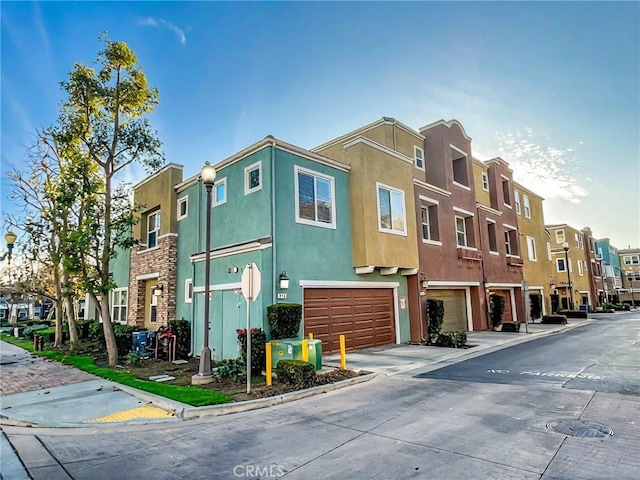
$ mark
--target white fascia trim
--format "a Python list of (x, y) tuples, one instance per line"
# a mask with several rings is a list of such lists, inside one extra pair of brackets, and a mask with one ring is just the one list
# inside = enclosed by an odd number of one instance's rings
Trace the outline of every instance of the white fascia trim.
[(439, 203), (439, 201), (422, 195), (419, 195), (419, 199), (426, 202), (430, 203), (434, 205), (438, 205)]
[(468, 158), (468, 154), (464, 151), (461, 149), (457, 147), (452, 144), (449, 144), (450, 148), (454, 149), (455, 150), (459, 153), (463, 155)]
[(427, 244), (438, 246), (442, 246), (442, 242), (440, 241), (438, 241), (426, 239), (422, 238), (422, 243)]
[[(233, 282), (235, 283), (230, 283), (211, 285), (209, 287), (209, 291), (219, 291), (236, 290), (242, 288), (242, 282)], [(193, 287), (194, 294), (199, 293), (205, 293), (205, 287), (203, 286)]]
[(476, 203), (476, 208), (487, 212), (497, 216), (502, 216), (503, 212), (492, 208), (488, 206), (478, 203)]
[(408, 276), (415, 275), (417, 274), (419, 269), (417, 268), (414, 268), (410, 269), (402, 269), (400, 270), (400, 274), (403, 276)]
[(400, 282), (384, 282), (362, 281), (343, 281), (321, 280), (299, 280), (299, 286), (305, 288), (396, 288), (400, 286)]
[(481, 282), (472, 282), (474, 281), (469, 282), (459, 281), (434, 281), (428, 280), (428, 286), (430, 287), (434, 286), (441, 287), (466, 287), (479, 286)]
[[(213, 259), (220, 258), (233, 255), (271, 248), (272, 242), (266, 243), (253, 242), (251, 243), (239, 246), (230, 247), (214, 252), (210, 252), (210, 258)], [(205, 261), (205, 253), (199, 253), (201, 254), (192, 255), (190, 259), (192, 263)]]
[(499, 256), (500, 254), (500, 253), (496, 251), (491, 251), (490, 249), (489, 254), (492, 255)]
[(530, 286), (529, 285), (528, 290), (536, 290), (543, 291), (544, 289), (544, 287), (542, 286)]
[(158, 236), (158, 240), (163, 238), (172, 237), (177, 237), (179, 236), (178, 233), (169, 233), (162, 235)]
[(359, 275), (362, 274), (368, 274), (373, 273), (375, 269), (375, 265), (369, 265), (371, 266), (354, 267), (354, 269), (355, 273)]
[(413, 181), (414, 185), (425, 189), (430, 191), (447, 197), (451, 196), (452, 193), (449, 191), (436, 186), (414, 178)]
[(471, 191), (471, 189), (470, 187), (463, 184), (459, 183), (455, 181), (453, 181), (452, 184), (467, 191)]
[(393, 125), (397, 126), (400, 129), (412, 135), (421, 140), (425, 140), (425, 137), (416, 131), (412, 128), (404, 124), (393, 118), (383, 117), (384, 124)]
[(419, 128), (419, 132), (422, 133), (423, 131), (439, 125), (443, 125), (449, 128), (454, 124), (457, 124), (461, 130), (465, 139), (471, 142), (471, 137), (468, 136), (460, 122), (454, 119), (447, 121), (441, 118), (441, 120), (431, 123)]
[(312, 152), (316, 152), (318, 151), (337, 144), (342, 143), (346, 140), (355, 136), (358, 136), (372, 129), (385, 124), (386, 122), (384, 118), (381, 118), (360, 128), (346, 134), (324, 143), (311, 149)]
[(382, 267), (384, 268), (380, 268), (380, 274), (383, 275), (393, 275), (397, 273), (399, 268), (400, 267)]
[(304, 150), (291, 144), (286, 143), (276, 139), (276, 145), (280, 150), (288, 152), (323, 165), (337, 169), (344, 172), (350, 172), (351, 166), (330, 158), (310, 151)]
[(504, 223), (501, 225), (506, 228), (512, 230), (517, 230), (517, 227), (509, 224)]
[(371, 140), (365, 137), (358, 137), (343, 144), (343, 149), (346, 149), (360, 143), (362, 143), (382, 152), (399, 159), (404, 161), (413, 165), (415, 160), (385, 146)]
[(496, 220), (489, 218), (484, 219), (488, 222), (486, 223), (490, 223), (495, 224), (497, 223)]
[(506, 208), (513, 209), (513, 207), (509, 204), (503, 202), (503, 204)]
[(453, 206), (453, 211), (456, 212), (460, 213), (467, 216), (468, 217), (474, 217), (475, 215), (474, 213), (463, 209), (455, 206)]
[(138, 250), (136, 253), (136, 255), (141, 255), (150, 252), (155, 251), (160, 249), (160, 247), (158, 246), (154, 246), (156, 247), (146, 248), (142, 250)]
[(497, 282), (493, 283), (491, 282), (487, 282), (489, 283), (485, 283), (485, 287), (488, 288), (521, 288), (523, 284), (517, 283), (501, 283)]
[(160, 273), (156, 272), (154, 273), (153, 273), (137, 275), (136, 278), (137, 281), (143, 280), (147, 280), (152, 279), (159, 278), (159, 274)]
[(503, 175), (505, 174), (500, 174), (500, 175), (503, 180), (511, 181), (511, 179), (507, 176)]
[(478, 251), (478, 248), (475, 247), (463, 246), (458, 245), (457, 248), (458, 248), (471, 251)]

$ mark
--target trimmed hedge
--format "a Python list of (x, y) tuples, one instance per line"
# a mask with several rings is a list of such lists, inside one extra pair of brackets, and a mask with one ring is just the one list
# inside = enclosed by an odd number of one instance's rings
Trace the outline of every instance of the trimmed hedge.
[(184, 319), (169, 321), (169, 325), (176, 336), (177, 345), (176, 343), (176, 356), (181, 359), (187, 359), (190, 351), (191, 333), (191, 323)]
[(578, 310), (561, 310), (558, 313), (559, 315), (563, 315), (568, 318), (584, 318), (584, 319), (588, 318), (587, 312)]
[(428, 333), (427, 344), (432, 344), (439, 334), (442, 328), (444, 317), (444, 301), (437, 299), (428, 299), (426, 303), (426, 312), (428, 320)]
[(295, 338), (298, 337), (300, 325), (302, 317), (302, 305), (298, 304), (284, 303), (267, 306), (267, 314), (270, 331), (271, 339)]
[(492, 294), (490, 297), (490, 317), (493, 328), (497, 327), (502, 324), (503, 315), (506, 301), (504, 296), (496, 294)]
[(519, 332), (520, 328), (520, 322), (515, 321), (517, 322), (506, 322), (502, 324), (502, 332)]
[(299, 360), (280, 360), (277, 364), (275, 372), (279, 381), (301, 388), (307, 388), (315, 386), (316, 382), (316, 372), (313, 364)]
[(466, 333), (462, 332), (443, 332), (438, 334), (435, 345), (443, 347), (456, 348), (461, 348), (466, 346), (467, 338)]
[(543, 316), (542, 321), (543, 324), (567, 324), (567, 317), (564, 315), (555, 314), (553, 315), (547, 315)]
[[(251, 328), (251, 375), (260, 375), (265, 367), (266, 363), (266, 334), (261, 328)], [(238, 329), (237, 331), (238, 341), (241, 348), (243, 361), (246, 363), (247, 355), (247, 338), (246, 329)]]

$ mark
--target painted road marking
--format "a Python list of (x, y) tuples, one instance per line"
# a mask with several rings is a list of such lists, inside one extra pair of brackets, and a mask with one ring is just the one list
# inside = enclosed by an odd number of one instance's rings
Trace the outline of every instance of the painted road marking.
[(138, 407), (108, 415), (91, 419), (85, 420), (85, 423), (98, 423), (121, 422), (141, 418), (171, 418), (175, 415), (152, 405), (146, 405), (144, 406)]
[[(545, 377), (560, 378), (577, 378), (593, 380), (602, 380), (603, 377), (596, 375), (586, 374), (582, 373), (564, 372), (551, 372), (529, 371), (522, 371), (519, 375), (525, 375)], [(510, 370), (498, 369), (489, 369), (486, 373), (499, 374), (506, 374), (510, 373)]]
[(486, 373), (492, 373), (501, 374), (510, 373), (510, 371), (508, 370), (503, 370), (497, 369), (499, 370), (491, 369), (486, 371), (488, 372)]

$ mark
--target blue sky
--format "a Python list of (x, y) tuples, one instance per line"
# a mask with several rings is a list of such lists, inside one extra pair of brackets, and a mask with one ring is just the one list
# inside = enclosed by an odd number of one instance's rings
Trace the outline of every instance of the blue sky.
[[(35, 130), (54, 123), (62, 96), (59, 86), (76, 61), (91, 63), (101, 47), (97, 39), (100, 30), (108, 31), (112, 40), (125, 41), (134, 49), (150, 82), (160, 89), (160, 105), (150, 118), (163, 143), (167, 161), (185, 164), (185, 177), (197, 173), (206, 159), (215, 163), (269, 134), (308, 149), (384, 116), (391, 116), (416, 129), (439, 119), (458, 119), (472, 138), (473, 155), (483, 161), (499, 155), (511, 164), (516, 179), (544, 197), (546, 223), (567, 223), (577, 228), (590, 226), (597, 237), (609, 237), (618, 248), (640, 245), (640, 4), (636, 2), (492, 2), (337, 3), (277, 2), (272, 3), (170, 2), (1, 2), (1, 194), (3, 214), (11, 212), (6, 171), (13, 166), (21, 169)], [(141, 170), (130, 170), (131, 180), (141, 179)]]

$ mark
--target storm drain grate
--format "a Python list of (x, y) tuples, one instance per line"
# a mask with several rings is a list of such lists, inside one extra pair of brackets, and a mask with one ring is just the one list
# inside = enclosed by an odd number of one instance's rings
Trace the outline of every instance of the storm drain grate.
[(602, 424), (586, 420), (564, 419), (560, 419), (558, 420), (554, 420), (547, 423), (547, 428), (557, 433), (569, 436), (581, 438), (598, 438), (610, 436), (613, 436), (614, 432), (608, 427)]

